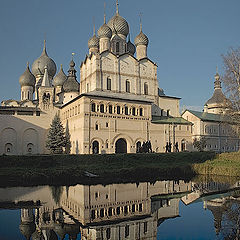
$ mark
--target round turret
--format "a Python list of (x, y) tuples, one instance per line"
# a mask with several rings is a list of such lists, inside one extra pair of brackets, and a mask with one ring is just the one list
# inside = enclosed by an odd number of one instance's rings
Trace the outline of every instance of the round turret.
[(27, 63), (27, 67), (24, 73), (20, 76), (19, 81), (20, 85), (23, 86), (30, 86), (34, 87), (36, 82), (36, 80), (34, 76), (31, 72), (29, 68), (29, 63)]
[(61, 63), (61, 67), (59, 72), (55, 77), (53, 80), (53, 85), (54, 87), (59, 86), (63, 86), (64, 82), (66, 81), (67, 77), (63, 70), (62, 65)]
[(54, 61), (48, 56), (46, 49), (46, 43), (44, 39), (44, 47), (41, 56), (37, 59), (34, 62), (32, 66), (32, 71), (35, 77), (38, 75), (43, 75), (44, 73), (44, 67), (47, 66), (48, 72), (48, 73), (52, 79), (56, 73), (56, 65)]

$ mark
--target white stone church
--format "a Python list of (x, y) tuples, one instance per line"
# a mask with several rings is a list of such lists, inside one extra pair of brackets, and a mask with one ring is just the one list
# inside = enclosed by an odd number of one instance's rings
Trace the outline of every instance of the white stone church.
[(2, 101), (0, 109), (0, 154), (43, 154), (48, 152), (45, 146), (48, 130), (55, 114), (59, 114), (64, 127), (68, 125), (71, 136), (71, 154), (112, 153), (137, 153), (143, 142), (150, 141), (153, 152), (166, 152), (166, 143), (171, 143), (173, 152), (177, 146), (179, 151), (193, 150), (192, 143), (193, 123), (180, 116), (179, 109), (180, 98), (165, 95), (163, 90), (159, 88), (157, 76), (157, 65), (149, 59), (147, 52), (149, 42), (148, 38), (143, 32), (141, 23), (140, 32), (136, 37), (134, 43), (130, 42), (128, 22), (119, 14), (117, 3), (116, 14), (106, 23), (105, 15), (103, 24), (88, 42), (89, 53), (82, 62), (80, 68), (80, 83), (77, 79), (74, 59), (71, 60), (67, 76), (63, 71), (62, 65), (57, 75), (55, 61), (48, 56), (45, 41), (41, 56), (32, 63), (31, 70), (28, 65), (25, 71), (20, 77), (19, 81), (21, 88), (21, 100), (10, 100)]

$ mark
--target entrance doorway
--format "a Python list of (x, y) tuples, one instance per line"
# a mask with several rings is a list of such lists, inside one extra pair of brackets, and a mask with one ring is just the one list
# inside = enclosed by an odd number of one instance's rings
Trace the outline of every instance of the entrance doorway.
[(115, 153), (127, 153), (127, 143), (125, 139), (121, 138), (120, 139), (119, 138), (115, 144)]
[(98, 141), (94, 141), (92, 144), (92, 153), (95, 154), (99, 154), (99, 142)]
[(184, 138), (181, 142), (181, 151), (185, 151), (186, 149), (186, 143)]

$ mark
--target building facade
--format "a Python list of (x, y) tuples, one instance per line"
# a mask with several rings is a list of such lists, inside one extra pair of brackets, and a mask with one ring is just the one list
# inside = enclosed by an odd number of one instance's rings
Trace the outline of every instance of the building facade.
[(214, 92), (212, 97), (205, 104), (203, 112), (194, 111), (190, 110), (185, 110), (181, 117), (193, 123), (192, 139), (199, 139), (204, 138), (206, 141), (205, 150), (220, 152), (230, 152), (239, 150), (240, 142), (239, 136), (240, 132), (239, 124), (232, 119), (228, 113), (231, 103), (222, 92), (220, 77), (217, 72), (215, 76), (214, 88)]
[(0, 137), (1, 141), (0, 148), (0, 154), (39, 154), (48, 153), (45, 144), (49, 127), (55, 114), (59, 114), (65, 128), (68, 124), (72, 145), (71, 154), (103, 153), (133, 153), (138, 152), (143, 142), (151, 142), (152, 152), (165, 152), (167, 142), (172, 144), (172, 151), (176, 143), (181, 151), (192, 150), (191, 123), (180, 116), (179, 109), (180, 98), (168, 96), (158, 87), (157, 65), (148, 58), (147, 50), (149, 42), (148, 38), (143, 32), (141, 24), (140, 33), (135, 37), (134, 45), (130, 40), (128, 22), (118, 13), (118, 3), (115, 15), (106, 24), (106, 16), (104, 16), (104, 23), (88, 42), (89, 52), (80, 67), (80, 82), (77, 81), (75, 63), (72, 58), (69, 66), (68, 75), (64, 73), (62, 66), (56, 76), (56, 63), (48, 56), (45, 41), (41, 56), (34, 61), (30, 71), (29, 64), (19, 80), (21, 87), (21, 100), (3, 100), (0, 109)]

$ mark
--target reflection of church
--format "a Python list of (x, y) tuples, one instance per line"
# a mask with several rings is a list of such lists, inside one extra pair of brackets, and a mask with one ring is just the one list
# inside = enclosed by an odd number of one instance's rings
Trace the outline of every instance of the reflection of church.
[(14, 205), (32, 202), (32, 206), (27, 207), (21, 209), (21, 222), (19, 228), (21, 232), (26, 238), (49, 240), (58, 238), (63, 239), (68, 236), (72, 239), (77, 239), (78, 234), (81, 234), (81, 239), (91, 240), (110, 239), (157, 239), (157, 228), (165, 219), (179, 217), (179, 204), (180, 198), (172, 198), (172, 194), (183, 193), (191, 190), (191, 183), (186, 183), (183, 181), (158, 181), (153, 184), (147, 182), (136, 184), (137, 183), (102, 185), (79, 185), (67, 187), (48, 187), (48, 186), (28, 188), (21, 188), (17, 192), (15, 188), (4, 189), (0, 189), (1, 196), (0, 201), (4, 201), (13, 202)]
[(65, 75), (62, 66), (56, 76), (56, 63), (48, 56), (45, 42), (41, 56), (33, 62), (31, 69), (27, 66), (26, 71), (20, 76), (19, 81), (21, 88), (21, 100), (7, 100), (2, 102), (0, 109), (1, 120), (0, 125), (0, 154), (29, 154), (46, 153), (45, 144), (47, 132), (54, 115), (58, 112), (65, 127), (68, 123), (71, 136), (72, 148), (72, 153), (107, 153), (122, 152), (135, 153), (143, 142), (151, 141), (153, 152), (163, 152), (167, 142), (178, 143), (180, 151), (191, 150), (191, 123), (181, 117), (179, 113), (179, 98), (165, 95), (158, 85), (157, 72), (157, 64), (148, 58), (149, 38), (143, 33), (142, 24), (133, 44), (130, 39), (129, 27), (128, 22), (119, 14), (117, 2), (116, 14), (107, 22), (105, 15), (103, 24), (88, 42), (89, 53), (83, 61), (80, 67), (80, 84), (77, 80), (74, 60), (72, 59), (69, 66), (68, 74)]

